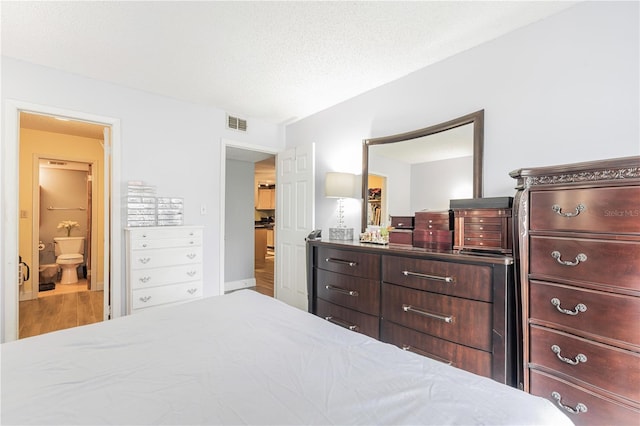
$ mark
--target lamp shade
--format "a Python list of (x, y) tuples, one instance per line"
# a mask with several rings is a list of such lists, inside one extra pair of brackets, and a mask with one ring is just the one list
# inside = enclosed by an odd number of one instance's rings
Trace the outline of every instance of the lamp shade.
[(325, 196), (332, 198), (354, 198), (355, 175), (350, 173), (330, 172), (326, 174), (325, 183)]

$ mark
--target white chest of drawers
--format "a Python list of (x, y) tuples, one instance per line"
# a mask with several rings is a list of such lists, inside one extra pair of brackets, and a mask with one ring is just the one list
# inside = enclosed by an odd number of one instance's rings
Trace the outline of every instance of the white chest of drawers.
[(197, 299), (203, 297), (203, 231), (201, 226), (173, 226), (162, 227), (125, 228), (126, 244), (127, 292), (127, 314), (136, 313), (149, 308)]

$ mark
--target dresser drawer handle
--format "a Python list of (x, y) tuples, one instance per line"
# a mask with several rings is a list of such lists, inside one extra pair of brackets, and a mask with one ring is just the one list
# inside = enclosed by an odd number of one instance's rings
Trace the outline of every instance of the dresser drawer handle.
[(144, 257), (146, 258), (140, 258), (138, 259), (140, 263), (145, 264), (146, 264), (152, 259), (148, 257)]
[(186, 255), (188, 259), (193, 260), (196, 256), (196, 254), (194, 253), (190, 253)]
[(329, 263), (335, 263), (347, 265), (351, 267), (356, 266), (358, 262), (344, 260), (340, 259), (332, 258), (326, 258), (325, 261)]
[(562, 217), (574, 217), (579, 215), (582, 211), (586, 210), (586, 206), (585, 206), (581, 203), (576, 206), (575, 211), (575, 212), (564, 213), (563, 214), (562, 209), (559, 205), (555, 204), (552, 206), (552, 210)]
[(327, 290), (333, 291), (350, 296), (359, 296), (359, 295), (358, 291), (353, 290), (349, 290), (334, 286), (330, 285), (324, 285)]
[(411, 276), (426, 279), (443, 281), (448, 283), (452, 283), (456, 281), (454, 277), (446, 276), (439, 276), (419, 273), (403, 270), (402, 273), (405, 276)]
[(149, 301), (151, 298), (151, 296), (141, 296), (143, 297), (139, 297), (139, 299), (140, 301), (145, 303)]
[(551, 300), (551, 304), (555, 306), (558, 311), (564, 314), (571, 315), (573, 316), (578, 315), (579, 312), (586, 312), (587, 310), (587, 306), (581, 303), (577, 304), (574, 309), (573, 311), (565, 309), (560, 307), (561, 303), (561, 301), (557, 298), (552, 298)]
[(435, 355), (421, 350), (410, 346), (410, 345), (403, 344), (402, 346), (402, 350), (409, 351), (426, 357), (444, 363), (448, 365), (453, 365), (453, 362), (440, 357)]
[(146, 242), (145, 244), (144, 242), (142, 245), (143, 248), (146, 248), (147, 246)]
[(448, 316), (444, 315), (436, 314), (419, 309), (412, 307), (411, 305), (403, 304), (402, 308), (404, 312), (410, 312), (425, 316), (431, 318), (437, 319), (443, 321), (447, 323), (454, 323), (454, 316)]
[(144, 276), (146, 277), (141, 277), (140, 276), (139, 281), (143, 283), (147, 283), (151, 278), (150, 276)]
[(575, 261), (565, 261), (561, 260), (561, 253), (558, 251), (552, 251), (551, 255), (556, 261), (562, 265), (569, 266), (577, 266), (579, 263), (587, 261), (587, 257), (584, 253), (580, 253), (575, 257)]
[(326, 316), (325, 319), (326, 320), (330, 322), (340, 326), (344, 328), (346, 328), (352, 331), (358, 331), (359, 327), (358, 326), (353, 324), (349, 324), (349, 323), (340, 319), (335, 318), (332, 316)]
[(191, 288), (187, 290), (188, 293), (192, 295), (197, 292), (197, 288)]
[(187, 275), (191, 277), (195, 276), (197, 273), (197, 271), (191, 270), (192, 271), (187, 271)]
[(561, 356), (561, 349), (557, 344), (556, 346), (555, 344), (551, 346), (551, 350), (556, 354), (557, 358), (563, 362), (564, 362), (571, 365), (576, 365), (580, 363), (580, 362), (587, 363), (587, 356), (581, 353), (579, 354), (575, 357), (575, 360)]
[(584, 413), (586, 413), (588, 410), (586, 405), (582, 403), (578, 403), (575, 408), (569, 406), (562, 403), (561, 398), (562, 400), (561, 394), (555, 391), (550, 395), (556, 400), (556, 401), (559, 406), (564, 409), (568, 412), (575, 414)]

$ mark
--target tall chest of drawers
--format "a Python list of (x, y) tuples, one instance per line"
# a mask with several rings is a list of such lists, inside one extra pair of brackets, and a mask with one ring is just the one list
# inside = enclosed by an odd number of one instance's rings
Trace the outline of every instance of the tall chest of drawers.
[(346, 328), (362, 333), (405, 349), (510, 385), (515, 385), (517, 368), (515, 299), (511, 257), (486, 254), (480, 255), (433, 251), (401, 245), (378, 247), (365, 244), (311, 241), (309, 245), (308, 275), (310, 312)]
[(515, 170), (510, 175), (518, 180), (518, 192), (515, 199), (518, 237), (524, 336), (524, 390), (549, 399), (564, 409), (577, 425), (625, 424), (640, 425), (640, 157), (625, 158), (551, 167)]
[(127, 279), (127, 310), (129, 314), (159, 306), (189, 301), (203, 296), (203, 250), (202, 246), (203, 234), (202, 226), (169, 226), (161, 227), (126, 228), (125, 233), (127, 255), (126, 259)]

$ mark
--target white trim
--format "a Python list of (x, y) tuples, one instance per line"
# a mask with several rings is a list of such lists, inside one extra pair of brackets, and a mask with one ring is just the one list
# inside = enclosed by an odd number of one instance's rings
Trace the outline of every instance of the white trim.
[(279, 152), (277, 149), (248, 143), (221, 138), (220, 165), (220, 222), (219, 226), (220, 230), (219, 249), (220, 257), (219, 278), (219, 294), (222, 295), (225, 293), (224, 265), (225, 267), (225, 212), (226, 184), (226, 148), (231, 147), (275, 155)]
[[(121, 277), (121, 227), (120, 172), (120, 119), (110, 117), (7, 99), (5, 103), (5, 136), (2, 144), (3, 190), (4, 196), (2, 214), (3, 233), (1, 257), (2, 261), (0, 265), (5, 268), (1, 275), (3, 279), (2, 296), (3, 314), (0, 340), (2, 343), (18, 339), (18, 293), (17, 276), (18, 244), (18, 224), (19, 210), (17, 181), (18, 183), (19, 113), (23, 111), (65, 117), (72, 119), (91, 122), (112, 127), (111, 147), (105, 140), (105, 152), (109, 149), (111, 161), (110, 179), (105, 179), (105, 186), (111, 188), (110, 203), (105, 203), (105, 208), (110, 205), (109, 220), (105, 216), (105, 227), (111, 222), (111, 242), (105, 237), (105, 256), (110, 256), (110, 262), (105, 262), (105, 266), (111, 264), (111, 269), (105, 267), (104, 276), (105, 282), (109, 282), (109, 276)], [(122, 286), (119, 279), (110, 285), (112, 317), (121, 316)], [(105, 174), (109, 169), (109, 165), (105, 163)], [(107, 293), (104, 300), (108, 300)], [(105, 197), (110, 193), (106, 191)]]
[(253, 278), (247, 279), (230, 282), (224, 284), (225, 291), (223, 292), (225, 293), (238, 290), (247, 288), (256, 287), (256, 281), (255, 277)]

